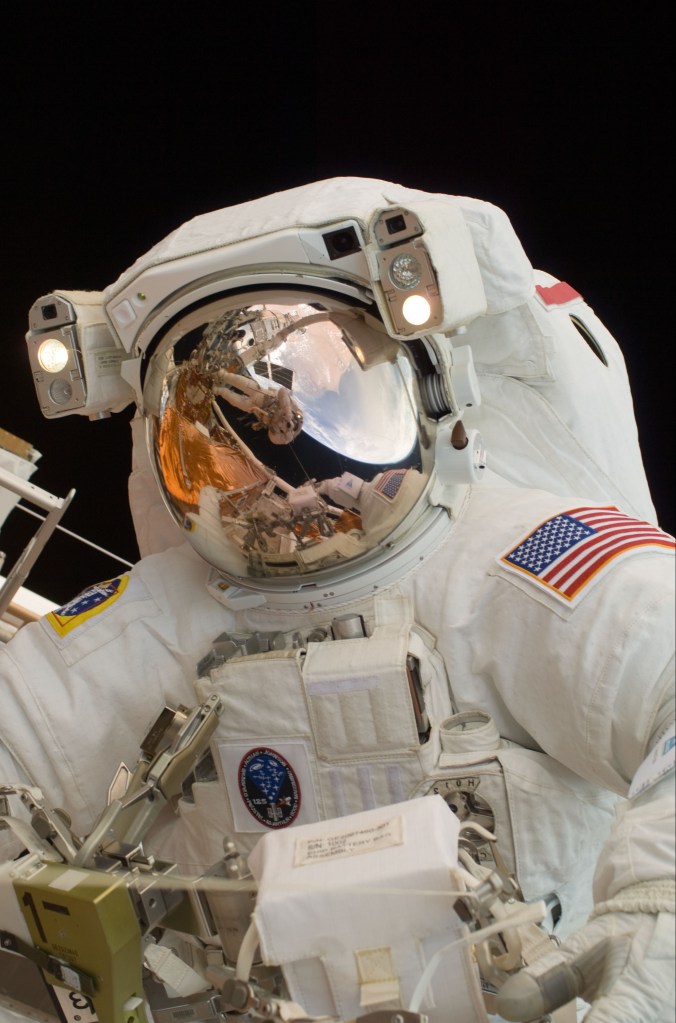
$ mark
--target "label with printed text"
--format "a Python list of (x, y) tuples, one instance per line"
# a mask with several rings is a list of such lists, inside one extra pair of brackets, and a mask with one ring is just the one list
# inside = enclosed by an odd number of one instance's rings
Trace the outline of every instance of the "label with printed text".
[(301, 866), (324, 861), (355, 856), (403, 844), (403, 818), (399, 816), (378, 824), (362, 828), (354, 828), (329, 835), (322, 835), (310, 838), (300, 837), (295, 841), (294, 866)]

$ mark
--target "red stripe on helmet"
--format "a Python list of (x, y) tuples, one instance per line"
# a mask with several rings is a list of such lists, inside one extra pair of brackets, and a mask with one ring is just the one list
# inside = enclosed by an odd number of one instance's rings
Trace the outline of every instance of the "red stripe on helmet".
[(582, 297), (575, 289), (565, 282), (560, 282), (556, 284), (548, 287), (536, 285), (535, 289), (543, 302), (548, 306), (557, 305), (561, 305), (576, 299), (581, 299)]

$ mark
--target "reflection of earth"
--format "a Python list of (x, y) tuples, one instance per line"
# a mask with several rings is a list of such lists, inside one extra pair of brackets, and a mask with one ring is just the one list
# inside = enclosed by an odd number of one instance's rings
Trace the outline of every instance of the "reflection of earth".
[(294, 394), (304, 414), (304, 430), (315, 439), (349, 458), (374, 464), (392, 464), (403, 460), (411, 451), (416, 441), (416, 426), (402, 379), (393, 366), (377, 366), (365, 373), (353, 362), (341, 378), (338, 392), (327, 391), (319, 399), (307, 396), (294, 388)]
[(348, 458), (373, 464), (393, 464), (401, 461), (409, 455), (417, 440), (416, 421), (409, 392), (411, 370), (403, 359), (396, 365), (384, 363), (362, 371), (343, 341), (340, 328), (329, 321), (324, 321), (297, 332), (275, 350), (271, 360), (292, 370), (294, 374), (292, 393), (304, 415), (303, 430), (316, 440)]

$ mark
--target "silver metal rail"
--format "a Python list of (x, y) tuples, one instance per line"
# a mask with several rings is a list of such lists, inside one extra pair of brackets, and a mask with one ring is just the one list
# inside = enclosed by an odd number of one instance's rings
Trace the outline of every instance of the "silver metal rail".
[(16, 494), (22, 499), (42, 509), (47, 513), (37, 530), (15, 562), (0, 589), (0, 616), (5, 613), (16, 593), (23, 584), (32, 568), (71, 502), (76, 493), (75, 489), (71, 489), (65, 498), (59, 498), (6, 470), (0, 466), (0, 488), (4, 488)]

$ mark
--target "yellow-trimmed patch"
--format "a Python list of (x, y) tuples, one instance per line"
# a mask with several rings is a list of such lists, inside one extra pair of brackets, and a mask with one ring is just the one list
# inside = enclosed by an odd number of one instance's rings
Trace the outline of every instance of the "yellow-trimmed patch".
[(65, 605), (55, 611), (49, 613), (44, 617), (60, 638), (64, 637), (76, 628), (85, 622), (100, 614), (117, 601), (127, 587), (129, 580), (129, 575), (123, 575), (91, 586)]

